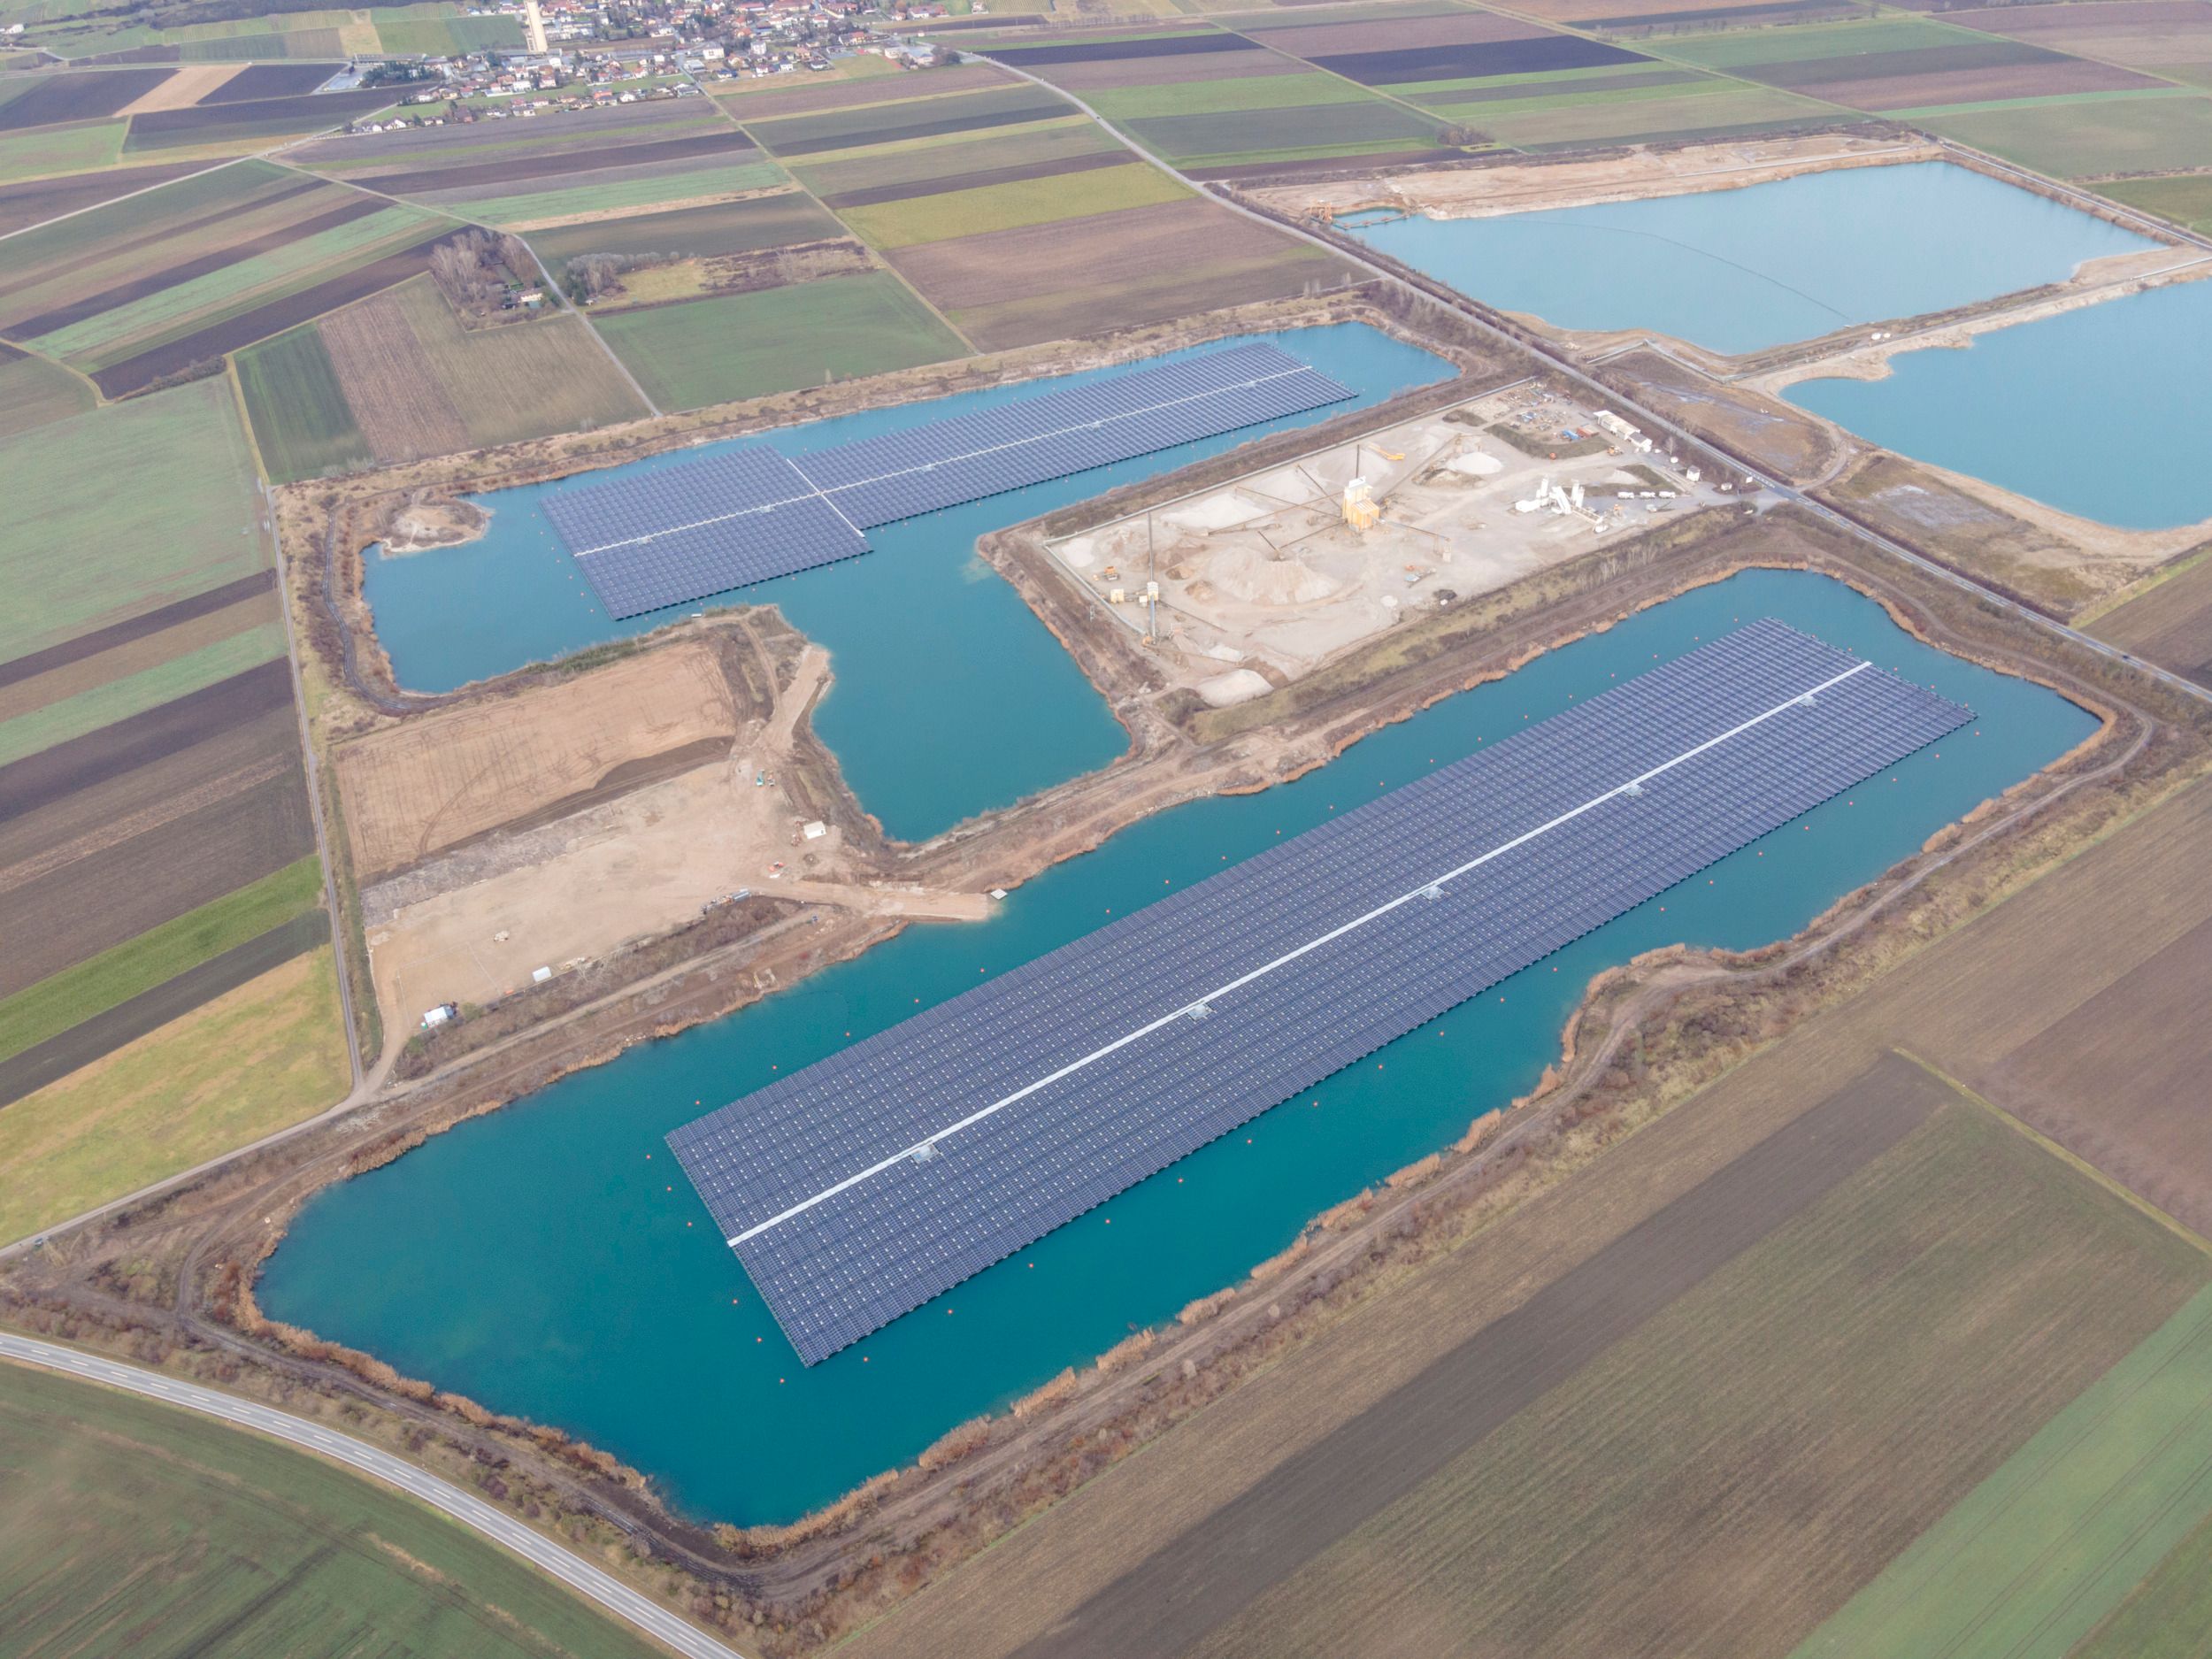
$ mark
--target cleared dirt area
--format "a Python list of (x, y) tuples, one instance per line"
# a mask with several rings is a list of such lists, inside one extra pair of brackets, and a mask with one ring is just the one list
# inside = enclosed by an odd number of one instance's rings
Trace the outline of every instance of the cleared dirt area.
[(426, 714), (346, 744), (334, 754), (357, 875), (366, 881), (508, 826), (538, 818), (547, 810), (589, 795), (627, 769), (710, 739), (734, 739), (741, 719), (760, 719), (767, 710), (747, 708), (741, 718), (714, 649), (704, 641), (684, 641), (569, 678)]
[(398, 871), (365, 882), (362, 900), (370, 958), (389, 1048), (403, 1042), (431, 1007), (491, 1005), (530, 988), (540, 968), (565, 974), (603, 959), (631, 941), (681, 927), (747, 894), (841, 909), (871, 918), (983, 918), (992, 902), (981, 893), (879, 883), (867, 851), (853, 852), (849, 838), (873, 839), (841, 792), (825, 754), (798, 727), (828, 682), (828, 654), (786, 633), (764, 644), (742, 626), (728, 634), (680, 639), (586, 673), (425, 715), (339, 751), (347, 802), (362, 801), (369, 826), (356, 841), (371, 872)]
[[(1302, 677), (1365, 640), (1586, 552), (1595, 540), (1628, 540), (1662, 512), (1686, 514), (1725, 500), (1710, 481), (1697, 483), (1608, 432), (1603, 442), (1562, 439), (1561, 428), (1597, 431), (1594, 410), (1538, 386), (1487, 396), (1050, 544), (1052, 556), (1107, 616), (1151, 641), (1154, 656), (1170, 674), (1215, 707), (1256, 696)], [(1351, 522), (1362, 488), (1379, 517), (1365, 529)], [(1156, 580), (1162, 596), (1156, 611), (1143, 602), (1147, 583)]]
[(1473, 217), (1637, 199), (1655, 196), (1740, 188), (1815, 171), (1939, 158), (1939, 148), (1926, 140), (1819, 134), (1694, 145), (1665, 150), (1634, 150), (1598, 159), (1554, 162), (1517, 162), (1479, 168), (1393, 173), (1251, 192), (1279, 211), (1302, 215), (1385, 204), (1441, 218)]

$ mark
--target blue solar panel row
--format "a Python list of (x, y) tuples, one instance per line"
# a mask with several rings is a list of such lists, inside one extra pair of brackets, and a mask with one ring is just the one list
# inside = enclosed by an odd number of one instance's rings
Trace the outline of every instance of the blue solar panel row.
[(705, 458), (605, 482), (560, 488), (547, 495), (545, 512), (611, 616), (623, 618), (863, 553), (869, 546), (858, 529), (818, 492), (786, 457), (764, 444), (748, 444)]
[(863, 530), (1346, 400), (1348, 389), (1270, 344), (1248, 343), (828, 449), (796, 462), (758, 442), (606, 483), (564, 487), (547, 496), (547, 516), (612, 617), (627, 618), (868, 551)]
[(1740, 631), (961, 995), (677, 1131), (668, 1141), (803, 1360), (815, 1363), (1127, 1187), (1953, 729), (1970, 717), (1958, 706), (1770, 620)]
[(805, 458), (807, 474), (864, 529), (1341, 401), (1350, 395), (1345, 388), (1270, 344), (1252, 343), (830, 449)]

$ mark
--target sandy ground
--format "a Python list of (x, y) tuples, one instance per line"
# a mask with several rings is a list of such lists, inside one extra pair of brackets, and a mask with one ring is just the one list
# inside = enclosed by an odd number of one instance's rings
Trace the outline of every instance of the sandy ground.
[(731, 755), (534, 829), (480, 844), (363, 893), (373, 978), (390, 1044), (404, 1041), (426, 1010), (448, 1002), (486, 1003), (527, 986), (540, 966), (557, 971), (696, 918), (703, 908), (746, 889), (882, 916), (981, 920), (993, 902), (985, 894), (872, 885), (847, 855), (842, 830), (830, 826), (814, 838), (775, 779), (792, 756), (794, 727), (827, 680), (827, 652), (810, 646), (772, 720), (748, 727)]
[[(1223, 707), (1297, 679), (1407, 618), (1506, 584), (1587, 549), (1593, 541), (1647, 527), (1659, 512), (1689, 511), (1724, 497), (1667, 468), (1664, 453), (1642, 454), (1608, 434), (1595, 453), (1556, 457), (1544, 444), (1571, 447), (1561, 428), (1591, 428), (1596, 409), (1524, 387), (1373, 434), (1052, 544), (1053, 554), (1117, 621), (1141, 634), (1148, 623), (1141, 599), (1148, 580), (1159, 581), (1162, 603), (1151, 628), (1159, 661), (1210, 703)], [(1382, 517), (1364, 532), (1345, 521), (1344, 494), (1354, 479), (1363, 480)], [(1546, 484), (1585, 491), (1581, 511), (1516, 511)], [(1535, 454), (1488, 429), (1502, 421), (1525, 435)]]
[(244, 65), (237, 64), (185, 65), (165, 81), (116, 112), (119, 116), (177, 109), (193, 105), (235, 76)]
[(1829, 134), (1763, 139), (1659, 151), (1637, 150), (1590, 161), (1513, 164), (1487, 168), (1417, 171), (1252, 192), (1279, 211), (1308, 215), (1324, 209), (1342, 212), (1362, 206), (1391, 205), (1440, 218), (1474, 217), (1563, 206), (1582, 206), (1664, 195), (1741, 188), (1814, 171), (1939, 158), (1941, 152), (1933, 142)]
[(712, 647), (705, 641), (687, 641), (510, 696), (432, 712), (347, 744), (334, 757), (356, 866), (365, 880), (515, 822), (599, 785), (619, 768), (711, 739), (736, 737), (741, 718)]

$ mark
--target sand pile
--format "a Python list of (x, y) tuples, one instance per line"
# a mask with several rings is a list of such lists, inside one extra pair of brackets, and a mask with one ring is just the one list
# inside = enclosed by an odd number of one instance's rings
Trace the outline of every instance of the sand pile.
[(1247, 546), (1227, 549), (1209, 564), (1209, 584), (1226, 596), (1242, 603), (1275, 605), (1313, 603), (1336, 595), (1342, 584), (1293, 558), (1277, 558), (1260, 549)]

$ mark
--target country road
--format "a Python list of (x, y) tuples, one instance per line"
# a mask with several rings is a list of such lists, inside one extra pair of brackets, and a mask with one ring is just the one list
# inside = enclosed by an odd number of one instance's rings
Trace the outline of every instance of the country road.
[(486, 1501), (396, 1455), (320, 1425), (234, 1396), (70, 1348), (0, 1331), (0, 1356), (120, 1388), (278, 1438), (342, 1463), (411, 1494), (503, 1547), (687, 1659), (741, 1659), (741, 1655), (667, 1609)]

